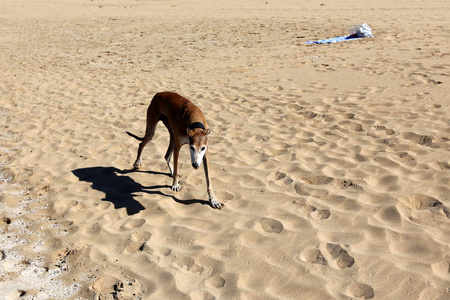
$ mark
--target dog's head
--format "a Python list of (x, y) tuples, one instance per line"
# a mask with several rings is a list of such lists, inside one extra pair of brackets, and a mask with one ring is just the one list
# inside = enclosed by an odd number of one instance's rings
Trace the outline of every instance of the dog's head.
[(189, 145), (192, 165), (194, 169), (198, 169), (200, 166), (207, 149), (208, 145), (208, 136), (211, 130), (208, 129), (197, 128), (193, 129), (186, 129), (189, 137)]

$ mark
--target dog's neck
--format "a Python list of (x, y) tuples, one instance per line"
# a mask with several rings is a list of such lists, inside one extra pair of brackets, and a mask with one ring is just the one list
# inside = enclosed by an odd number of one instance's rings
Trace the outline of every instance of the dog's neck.
[(200, 122), (194, 122), (190, 124), (189, 129), (192, 130), (193, 130), (197, 128), (201, 128), (201, 129), (205, 130), (205, 126)]

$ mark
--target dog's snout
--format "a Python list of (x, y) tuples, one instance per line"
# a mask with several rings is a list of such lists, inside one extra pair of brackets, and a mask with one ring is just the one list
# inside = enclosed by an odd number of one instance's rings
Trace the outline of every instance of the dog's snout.
[(196, 162), (195, 161), (192, 165), (194, 169), (198, 169), (199, 168), (199, 164)]

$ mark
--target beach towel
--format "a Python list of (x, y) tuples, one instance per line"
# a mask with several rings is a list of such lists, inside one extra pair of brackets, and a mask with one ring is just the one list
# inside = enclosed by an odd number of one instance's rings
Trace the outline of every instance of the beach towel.
[(371, 28), (365, 23), (359, 26), (356, 26), (350, 31), (350, 35), (343, 36), (327, 39), (318, 40), (314, 41), (308, 41), (304, 43), (308, 44), (328, 44), (340, 42), (344, 41), (348, 41), (362, 38), (367, 37), (373, 37)]

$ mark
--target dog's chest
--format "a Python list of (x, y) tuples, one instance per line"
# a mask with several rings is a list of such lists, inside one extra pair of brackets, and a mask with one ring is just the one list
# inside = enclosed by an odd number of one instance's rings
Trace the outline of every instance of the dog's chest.
[(181, 145), (188, 144), (189, 142), (189, 138), (188, 136), (184, 136), (182, 137), (181, 138)]

